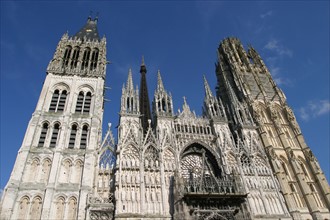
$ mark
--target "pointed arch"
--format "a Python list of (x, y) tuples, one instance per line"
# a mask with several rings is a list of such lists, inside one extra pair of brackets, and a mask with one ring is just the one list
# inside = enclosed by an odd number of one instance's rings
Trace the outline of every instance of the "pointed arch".
[(67, 158), (65, 159), (63, 159), (61, 165), (61, 170), (59, 180), (62, 183), (69, 183), (71, 172), (72, 163), (71, 159)]
[(67, 208), (67, 219), (76, 219), (77, 213), (77, 199), (73, 196), (68, 199), (66, 210)]
[(182, 177), (188, 180), (193, 179), (198, 179), (203, 178), (207, 176), (215, 178), (220, 178), (222, 174), (221, 165), (218, 160), (216, 155), (213, 150), (211, 150), (198, 142), (193, 142), (193, 143), (183, 148), (180, 155), (180, 163), (181, 173)]
[(65, 198), (62, 196), (60, 196), (56, 199), (55, 204), (55, 219), (64, 219), (65, 203)]
[(73, 168), (73, 173), (72, 171), (73, 175), (71, 177), (72, 181), (70, 182), (75, 183), (80, 183), (82, 175), (83, 165), (83, 161), (81, 159), (77, 159), (74, 163)]
[(312, 178), (310, 170), (309, 170), (307, 165), (305, 159), (300, 156), (299, 156), (297, 161), (298, 161), (299, 166), (300, 164), (301, 169), (303, 172), (307, 180), (311, 180), (314, 178)]
[(91, 59), (90, 70), (93, 70), (97, 68), (98, 60), (99, 53), (99, 49), (97, 48), (93, 48)]
[(29, 182), (33, 182), (36, 181), (36, 178), (34, 177), (38, 177), (39, 173), (40, 165), (40, 158), (36, 157), (34, 157), (31, 161), (30, 168), (28, 173), (29, 177), (27, 178), (29, 178)]
[(55, 122), (53, 126), (53, 129), (49, 147), (54, 148), (56, 147), (58, 140), (58, 138), (60, 130), (60, 126), (61, 126), (59, 122)]
[(63, 66), (66, 67), (68, 66), (71, 54), (72, 48), (70, 45), (67, 45), (65, 48), (64, 54), (63, 57)]
[(79, 58), (80, 48), (79, 46), (75, 46), (73, 50), (73, 52), (70, 65), (71, 69), (73, 69), (77, 67), (78, 62)]
[(75, 146), (77, 133), (78, 127), (79, 126), (75, 123), (74, 122), (71, 126), (71, 128), (69, 140), (68, 148), (73, 149)]
[(30, 198), (27, 196), (23, 196), (20, 200), (18, 206), (18, 218), (16, 219), (26, 219), (28, 212), (30, 204)]
[(51, 159), (47, 158), (45, 158), (42, 163), (40, 178), (40, 180), (42, 183), (46, 183), (48, 182), (48, 178), (50, 173), (51, 163)]
[(159, 155), (159, 151), (154, 144), (150, 144), (148, 145), (147, 145), (143, 152), (144, 166), (146, 168), (159, 168), (159, 161), (160, 163)]
[(36, 196), (32, 201), (30, 211), (30, 219), (39, 219), (41, 218), (42, 202), (42, 198), (40, 196)]
[(45, 141), (48, 133), (49, 127), (49, 123), (48, 121), (44, 121), (42, 124), (42, 126), (39, 138), (38, 145), (36, 146), (40, 147), (44, 147)]

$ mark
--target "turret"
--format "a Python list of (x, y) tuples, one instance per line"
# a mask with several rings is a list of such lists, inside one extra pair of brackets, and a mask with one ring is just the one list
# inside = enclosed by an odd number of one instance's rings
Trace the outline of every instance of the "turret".
[(153, 103), (153, 113), (155, 117), (158, 116), (173, 116), (173, 109), (172, 96), (169, 94), (167, 92), (164, 88), (160, 72), (158, 69), (158, 76), (157, 87), (155, 91)]
[(123, 115), (124, 114), (131, 114), (138, 115), (140, 114), (139, 107), (139, 101), (138, 88), (134, 89), (132, 75), (132, 71), (133, 70), (129, 69), (128, 77), (126, 85), (127, 86), (123, 85), (122, 91), (121, 104), (121, 109), (120, 113)]
[(204, 85), (205, 93), (203, 110), (207, 117), (212, 118), (226, 118), (225, 111), (220, 98), (218, 99), (215, 97), (214, 97), (207, 81), (205, 75), (204, 76)]

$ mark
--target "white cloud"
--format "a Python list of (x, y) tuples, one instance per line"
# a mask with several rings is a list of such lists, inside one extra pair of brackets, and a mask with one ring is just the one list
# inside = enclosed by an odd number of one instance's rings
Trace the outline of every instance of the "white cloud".
[(313, 101), (309, 101), (305, 107), (301, 107), (299, 110), (300, 116), (304, 121), (308, 121), (311, 118), (315, 118), (328, 113), (330, 112), (330, 104), (329, 100), (315, 100)]
[(274, 39), (271, 39), (264, 47), (264, 48), (269, 50), (272, 51), (276, 52), (277, 54), (281, 56), (285, 55), (291, 57), (292, 57), (293, 53), (291, 50), (287, 48), (282, 45), (280, 45), (278, 41)]
[(260, 18), (264, 19), (266, 17), (271, 16), (273, 12), (271, 11), (269, 11), (265, 13), (260, 15)]

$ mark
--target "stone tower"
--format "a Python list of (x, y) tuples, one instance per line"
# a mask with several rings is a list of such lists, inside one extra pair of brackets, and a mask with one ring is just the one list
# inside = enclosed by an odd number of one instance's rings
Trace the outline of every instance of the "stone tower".
[(101, 144), (102, 121), (103, 116), (104, 87), (106, 71), (106, 39), (99, 37), (97, 26), (98, 19), (89, 17), (86, 23), (77, 34), (70, 37), (67, 33), (63, 35), (58, 44), (54, 55), (47, 68), (47, 74), (36, 108), (28, 125), (24, 139), (16, 160), (11, 176), (5, 189), (1, 206), (1, 219), (84, 219), (86, 215), (86, 207), (88, 195), (92, 192), (96, 174), (95, 166), (98, 162), (98, 157), (95, 153)]
[[(323, 173), (318, 163), (311, 150), (306, 144), (292, 109), (288, 106), (286, 98), (280, 88), (276, 85), (263, 61), (254, 48), (249, 47), (247, 53), (238, 39), (234, 38), (229, 38), (222, 41), (218, 49), (218, 60), (216, 73), (218, 81), (218, 96), (223, 98), (229, 106), (228, 112), (232, 119), (231, 127), (234, 132), (244, 140), (251, 142), (260, 138), (272, 168), (272, 170), (278, 181), (287, 206), (291, 216), (295, 219), (329, 219), (330, 199), (330, 195), (329, 186)], [(234, 107), (229, 107), (231, 103)]]

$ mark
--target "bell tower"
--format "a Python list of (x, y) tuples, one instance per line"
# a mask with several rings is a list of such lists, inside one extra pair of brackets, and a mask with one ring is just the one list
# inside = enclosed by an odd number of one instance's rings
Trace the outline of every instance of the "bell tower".
[(29, 123), (11, 175), (4, 192), (1, 207), (1, 219), (85, 219), (85, 207), (87, 203), (87, 196), (91, 191), (93, 185), (96, 159), (95, 150), (100, 146), (103, 114), (104, 88), (106, 69), (106, 39), (99, 37), (97, 26), (98, 18), (88, 17), (86, 24), (73, 36), (65, 33), (60, 40), (46, 71), (47, 75), (35, 110)]

